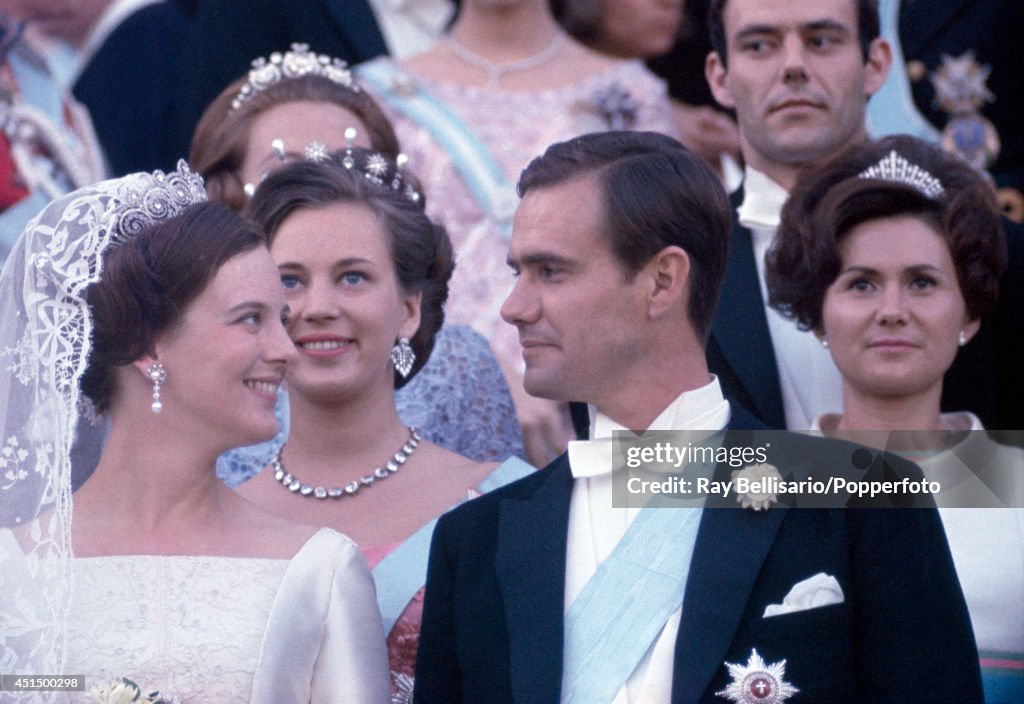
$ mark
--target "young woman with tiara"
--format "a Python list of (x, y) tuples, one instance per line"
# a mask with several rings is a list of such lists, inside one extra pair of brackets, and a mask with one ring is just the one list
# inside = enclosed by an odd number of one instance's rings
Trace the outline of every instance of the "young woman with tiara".
[[(391, 159), (400, 159), (398, 142), (388, 118), (341, 61), (311, 51), (298, 43), (288, 50), (255, 60), (251, 71), (226, 88), (205, 111), (193, 138), (190, 160), (206, 179), (210, 196), (240, 210), (265, 176), (286, 163), (303, 159), (306, 153), (323, 155), (350, 145), (370, 148)], [(431, 359), (417, 376), (397, 393), (399, 412), (408, 424), (417, 426), (424, 437), (477, 461), (493, 461), (523, 454), (522, 439), (508, 387), (486, 340), (465, 325), (448, 325), (439, 332)], [(234, 455), (221, 462), (222, 473), (231, 485), (245, 479), (269, 460), (273, 447)]]
[(443, 308), (453, 264), (447, 232), (425, 215), (421, 195), (396, 164), (381, 153), (354, 147), (325, 160), (286, 164), (269, 175), (257, 189), (246, 212), (267, 232), (290, 312), (288, 331), (299, 353), (286, 378), (291, 410), (291, 430), (286, 444), (271, 458), (270, 467), (238, 487), (241, 494), (272, 513), (339, 529), (358, 542), (372, 567), (386, 632), (395, 696), (404, 701), (411, 692), (429, 544), (436, 517), (459, 502), (530, 473), (533, 468), (514, 457), (498, 466), (473, 462), (424, 439), (400, 417), (395, 401), (395, 389), (411, 380), (424, 363), (444, 318)]

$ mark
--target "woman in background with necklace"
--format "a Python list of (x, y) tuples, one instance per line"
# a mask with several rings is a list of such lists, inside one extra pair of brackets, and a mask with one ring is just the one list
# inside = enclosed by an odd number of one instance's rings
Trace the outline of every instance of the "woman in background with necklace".
[(515, 330), (501, 320), (498, 311), (512, 279), (504, 261), (517, 199), (514, 185), (520, 171), (552, 142), (607, 129), (649, 129), (672, 134), (670, 110), (664, 85), (638, 61), (618, 60), (593, 52), (566, 35), (556, 23), (546, 0), (465, 0), (448, 35), (425, 52), (400, 63), (382, 57), (355, 69), (363, 84), (384, 104), (428, 198), (428, 213), (449, 228), (459, 266), (451, 282), (450, 321), (472, 325), (489, 339), (510, 383), (523, 429), (528, 459), (543, 464), (563, 450), (568, 436), (567, 414), (551, 402), (529, 397), (522, 388), (522, 362)]
[[(223, 201), (238, 211), (243, 208), (263, 178), (286, 163), (302, 159), (305, 152), (325, 155), (350, 145), (370, 148), (393, 160), (399, 158), (399, 144), (387, 117), (339, 59), (312, 52), (308, 46), (294, 43), (290, 49), (254, 59), (251, 70), (228, 86), (205, 111), (193, 138), (190, 160), (206, 179), (211, 199)], [(429, 440), (478, 461), (500, 461), (512, 455), (523, 455), (522, 440), (509, 390), (488, 342), (466, 325), (446, 325), (437, 336), (430, 362), (396, 395), (400, 416)], [(218, 471), (229, 486), (234, 486), (265, 466), (287, 434), (288, 420), (286, 397), (279, 406), (282, 432), (272, 443), (228, 452), (218, 463)]]
[(289, 163), (268, 175), (256, 191), (247, 213), (267, 232), (290, 310), (288, 331), (299, 355), (287, 376), (292, 424), (287, 442), (267, 468), (239, 487), (240, 494), (274, 514), (328, 527), (344, 526), (372, 565), (385, 624), (395, 697), (410, 694), (422, 605), (418, 594), (425, 582), (428, 547), (435, 517), (474, 493), (486, 491), (532, 471), (532, 467), (514, 458), (499, 466), (477, 463), (419, 438), (399, 417), (393, 393), (423, 367), (441, 323), (452, 261), (447, 233), (424, 215), (421, 198), (392, 160), (379, 153), (351, 146), (334, 159)]

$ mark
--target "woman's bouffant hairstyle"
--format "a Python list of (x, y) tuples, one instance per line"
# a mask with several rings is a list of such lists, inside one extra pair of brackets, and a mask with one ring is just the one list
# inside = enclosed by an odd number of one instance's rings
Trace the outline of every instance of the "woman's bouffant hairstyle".
[[(802, 329), (821, 330), (824, 295), (841, 271), (840, 243), (853, 227), (871, 220), (906, 215), (917, 217), (932, 227), (946, 240), (969, 315), (980, 320), (992, 313), (998, 296), (999, 280), (1007, 264), (1007, 245), (995, 192), (984, 176), (959, 158), (921, 140), (903, 135), (851, 147), (832, 161), (803, 169), (783, 210), (780, 227), (766, 259), (766, 276), (770, 305), (785, 316), (796, 320)], [(932, 198), (910, 184), (878, 178), (862, 178), (860, 174), (893, 152), (940, 180), (944, 193)]]
[(265, 236), (253, 225), (221, 203), (200, 203), (188, 207), (179, 215), (156, 224), (106, 252), (101, 280), (90, 287), (86, 295), (93, 319), (92, 346), (87, 369), (82, 378), (81, 388), (101, 413), (108, 409), (116, 392), (116, 368), (129, 364), (153, 350), (156, 339), (176, 325), (190, 303), (204, 291), (223, 264), (237, 255), (266, 245)]
[[(452, 244), (444, 227), (431, 221), (424, 211), (424, 199), (419, 195), (415, 201), (410, 198), (415, 182), (403, 172), (397, 189), (392, 187), (396, 167), (393, 161), (373, 151), (353, 147), (322, 162), (305, 161), (287, 164), (271, 173), (260, 185), (250, 202), (246, 213), (267, 232), (271, 244), (282, 222), (296, 211), (318, 208), (338, 203), (353, 203), (365, 205), (378, 217), (388, 235), (387, 246), (392, 258), (400, 288), (407, 294), (421, 293), (420, 326), (410, 340), (416, 359), (410, 375), (404, 378), (395, 372), (395, 388), (399, 388), (413, 378), (426, 362), (433, 348), (435, 335), (445, 321), (443, 307), (448, 295), (448, 284), (454, 268)], [(383, 161), (388, 175), (378, 183), (370, 177)], [(352, 158), (353, 168), (346, 168), (342, 162)], [(367, 168), (368, 162), (378, 165)]]
[[(235, 109), (231, 105), (248, 80), (248, 76), (238, 79), (222, 91), (206, 110), (197, 125), (193, 137), (188, 161), (197, 172), (205, 178), (209, 199), (222, 202), (240, 211), (248, 199), (239, 172), (245, 159), (252, 122), (262, 113), (277, 106), (301, 101), (320, 102), (335, 105), (351, 112), (363, 122), (372, 148), (395, 159), (399, 153), (398, 141), (392, 126), (378, 104), (363, 90), (355, 90), (318, 75), (307, 75), (295, 78), (285, 78), (253, 94)], [(349, 124), (324, 127), (342, 132)]]

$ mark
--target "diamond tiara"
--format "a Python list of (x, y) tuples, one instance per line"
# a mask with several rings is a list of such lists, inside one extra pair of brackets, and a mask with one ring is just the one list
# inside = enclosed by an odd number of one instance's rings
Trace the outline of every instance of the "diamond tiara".
[(193, 171), (184, 160), (179, 160), (176, 171), (165, 173), (157, 170), (149, 174), (141, 174), (126, 183), (124, 190), (115, 201), (109, 216), (111, 220), (110, 240), (111, 246), (121, 245), (156, 223), (175, 217), (189, 206), (208, 201), (202, 177)]
[(236, 110), (247, 101), (263, 90), (286, 79), (292, 79), (310, 75), (321, 76), (354, 92), (361, 92), (346, 64), (340, 59), (311, 52), (307, 44), (293, 43), (289, 52), (273, 52), (268, 58), (261, 57), (254, 60), (246, 82), (232, 102), (231, 109)]
[[(380, 152), (370, 152), (362, 149), (362, 163), (358, 163), (353, 152), (354, 142), (357, 132), (354, 127), (348, 127), (344, 132), (346, 147), (341, 157), (340, 163), (345, 169), (360, 172), (369, 181), (380, 186), (389, 186), (393, 190), (399, 192), (413, 203), (420, 203), (421, 195), (409, 181), (403, 171), (408, 159), (405, 154), (399, 153), (393, 161)], [(322, 160), (314, 157), (320, 153), (313, 149), (314, 145), (322, 146), (317, 141), (306, 146), (306, 159), (317, 161)]]
[(858, 178), (869, 179), (876, 179), (899, 183), (913, 187), (927, 197), (934, 199), (941, 197), (945, 191), (940, 181), (929, 172), (907, 160), (896, 151), (892, 150), (875, 164), (858, 174)]

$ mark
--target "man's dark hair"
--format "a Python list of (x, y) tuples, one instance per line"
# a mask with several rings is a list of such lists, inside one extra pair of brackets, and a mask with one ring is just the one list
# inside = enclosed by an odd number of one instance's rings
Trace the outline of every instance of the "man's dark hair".
[[(857, 13), (857, 24), (858, 38), (864, 60), (867, 61), (870, 45), (873, 40), (880, 36), (880, 24), (878, 4), (878, 0), (852, 0), (856, 3)], [(723, 67), (727, 65), (727, 52), (728, 38), (725, 33), (724, 20), (725, 8), (728, 0), (710, 0), (708, 15), (708, 29), (712, 48), (718, 55)]]
[(730, 204), (719, 179), (701, 159), (673, 139), (663, 135), (649, 132), (604, 132), (586, 135), (550, 146), (543, 155), (534, 159), (522, 173), (518, 186), (520, 197), (532, 190), (561, 184), (582, 177), (596, 177), (602, 195), (604, 234), (609, 240), (615, 258), (627, 276), (632, 277), (660, 251), (669, 246), (681, 247), (690, 256), (691, 274), (688, 305), (690, 321), (699, 338), (705, 339), (717, 304), (726, 266), (730, 228)]

